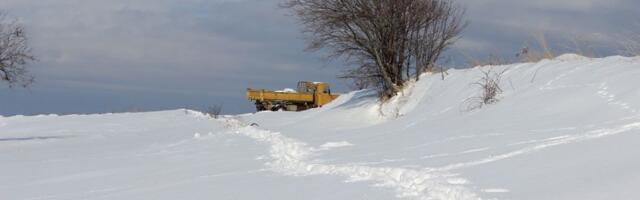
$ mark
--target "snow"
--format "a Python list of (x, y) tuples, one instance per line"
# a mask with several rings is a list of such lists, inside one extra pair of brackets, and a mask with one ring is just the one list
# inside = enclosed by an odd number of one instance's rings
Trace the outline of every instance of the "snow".
[(320, 146), (321, 150), (329, 150), (333, 148), (338, 148), (352, 146), (354, 145), (350, 143), (345, 141), (341, 141), (339, 142), (329, 142), (324, 144)]
[[(574, 55), (564, 55), (555, 59), (536, 62), (449, 71), (445, 81), (438, 74), (422, 76), (420, 81), (411, 83), (400, 95), (381, 105), (373, 92), (365, 90), (344, 94), (329, 105), (299, 113), (285, 112), (264, 112), (213, 119), (202, 113), (189, 110), (137, 113), (57, 116), (53, 115), (0, 117), (0, 192), (2, 199), (590, 199), (639, 199), (636, 188), (640, 183), (640, 152), (637, 148), (640, 140), (640, 57), (612, 57), (595, 59)], [(504, 91), (498, 103), (470, 111), (464, 110), (467, 99), (479, 95), (480, 91), (472, 83), (479, 80), (482, 70), (505, 71), (501, 87)]]
[(293, 93), (297, 92), (295, 89), (287, 88), (284, 89), (275, 91), (276, 92), (291, 93)]

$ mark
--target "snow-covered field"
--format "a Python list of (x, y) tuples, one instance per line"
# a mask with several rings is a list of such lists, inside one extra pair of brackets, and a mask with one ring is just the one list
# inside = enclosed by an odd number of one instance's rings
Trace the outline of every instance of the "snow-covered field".
[[(565, 55), (558, 58), (541, 62), (448, 71), (449, 75), (443, 81), (439, 75), (424, 75), (421, 80), (408, 87), (402, 95), (383, 105), (379, 104), (371, 91), (359, 91), (345, 94), (328, 106), (300, 113), (266, 112), (212, 119), (198, 112), (185, 110), (143, 113), (57, 116), (22, 116), (0, 117), (0, 199), (16, 200), (39, 199), (324, 199), (607, 199), (640, 199), (640, 118), (640, 58), (612, 57), (596, 59)], [(479, 94), (480, 90), (472, 84), (480, 78), (482, 69), (499, 72), (506, 70), (503, 76), (501, 102), (468, 112), (468, 99)]]

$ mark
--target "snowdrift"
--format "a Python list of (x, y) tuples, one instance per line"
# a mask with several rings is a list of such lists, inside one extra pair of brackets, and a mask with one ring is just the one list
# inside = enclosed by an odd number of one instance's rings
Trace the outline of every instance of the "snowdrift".
[[(371, 91), (358, 91), (345, 94), (327, 106), (299, 113), (265, 112), (212, 119), (198, 112), (183, 110), (147, 113), (76, 116), (27, 116), (0, 117), (0, 194), (6, 199), (639, 199), (640, 195), (635, 190), (640, 183), (640, 113), (640, 58), (612, 57), (594, 59), (571, 54), (551, 60), (502, 66), (489, 66), (460, 70), (449, 70), (445, 79), (439, 74), (423, 75), (420, 81), (410, 84), (399, 96), (381, 105)], [(486, 70), (503, 72), (499, 102), (474, 110), (468, 110), (469, 99), (479, 95), (482, 91), (474, 84)]]

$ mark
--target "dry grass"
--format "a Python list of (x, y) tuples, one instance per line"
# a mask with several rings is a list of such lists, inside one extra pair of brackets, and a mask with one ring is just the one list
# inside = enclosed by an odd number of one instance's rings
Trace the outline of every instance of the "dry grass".
[(548, 42), (544, 33), (543, 32), (539, 32), (535, 34), (534, 35), (534, 39), (535, 37), (539, 49), (537, 49), (529, 48), (529, 44), (525, 43), (525, 46), (517, 55), (521, 62), (537, 62), (544, 59), (551, 59), (555, 58), (555, 57), (548, 44)]
[(498, 56), (498, 54), (494, 53), (489, 54), (485, 59), (479, 59), (465, 53), (461, 53), (467, 59), (467, 66), (471, 67), (490, 66), (502, 65), (511, 64), (517, 62), (537, 62), (544, 59), (552, 59), (556, 57), (550, 47), (545, 35), (543, 32), (538, 32), (540, 33), (533, 34), (537, 44), (533, 49), (526, 41), (523, 48), (517, 51), (516, 56), (516, 60), (511, 59), (507, 59), (503, 57)]
[(482, 92), (477, 96), (468, 98), (464, 102), (465, 106), (464, 111), (471, 111), (482, 108), (486, 105), (494, 104), (500, 101), (499, 96), (503, 91), (501, 87), (501, 81), (503, 74), (507, 71), (506, 69), (502, 71), (498, 72), (493, 71), (491, 67), (487, 70), (481, 70), (482, 74), (481, 78), (477, 81), (471, 84), (478, 87)]
[(486, 59), (480, 59), (473, 57), (469, 55), (465, 55), (467, 62), (468, 66), (473, 67), (489, 66), (502, 65), (508, 64), (511, 62), (509, 62), (505, 59), (500, 57), (495, 54), (491, 53)]
[[(524, 47), (516, 53), (516, 59), (506, 59), (495, 54), (490, 54), (486, 59), (478, 59), (473, 57), (468, 54), (462, 53), (462, 54), (467, 60), (468, 67), (472, 68), (474, 67), (491, 66), (512, 64), (518, 62), (534, 63), (546, 59), (554, 59), (556, 56), (551, 47), (544, 32), (540, 32), (532, 34), (535, 39), (535, 44), (530, 46), (528, 42), (524, 42)], [(563, 52), (568, 52), (587, 57), (598, 57), (595, 50), (596, 45), (590, 36), (573, 36), (566, 39), (571, 43), (565, 46)], [(625, 36), (620, 36), (621, 40), (622, 51), (623, 55), (630, 56), (640, 56), (640, 31), (633, 34), (628, 34)], [(532, 76), (531, 82), (534, 82), (538, 73), (542, 68), (537, 68)]]
[(542, 58), (545, 59), (552, 59), (555, 57), (553, 53), (552, 53), (550, 49), (544, 33), (542, 32), (537, 33), (535, 36), (542, 51)]

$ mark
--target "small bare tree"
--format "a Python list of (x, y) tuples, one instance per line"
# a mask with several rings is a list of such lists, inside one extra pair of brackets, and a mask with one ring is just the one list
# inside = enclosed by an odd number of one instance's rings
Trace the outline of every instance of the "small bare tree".
[(356, 65), (356, 69), (347, 70), (343, 78), (351, 78), (357, 81), (356, 85), (361, 86), (365, 85), (377, 88), (381, 98), (386, 99), (395, 95), (401, 90), (406, 81), (414, 75), (418, 79), (421, 73), (432, 69), (443, 51), (454, 42), (466, 24), (463, 20), (464, 10), (450, 0), (286, 0), (282, 7), (291, 9), (304, 25), (309, 41), (308, 50), (329, 49), (330, 58), (342, 57)]
[(33, 77), (29, 75), (27, 70), (26, 65), (35, 60), (28, 45), (28, 39), (24, 29), (24, 26), (17, 21), (17, 19), (9, 17), (8, 15), (1, 11), (0, 12), (0, 79), (3, 81), (8, 82), (9, 86), (13, 86), (17, 84), (25, 87), (33, 83)]
[(207, 108), (206, 113), (206, 114), (215, 119), (218, 119), (221, 113), (222, 113), (223, 105), (221, 104), (215, 104)]

